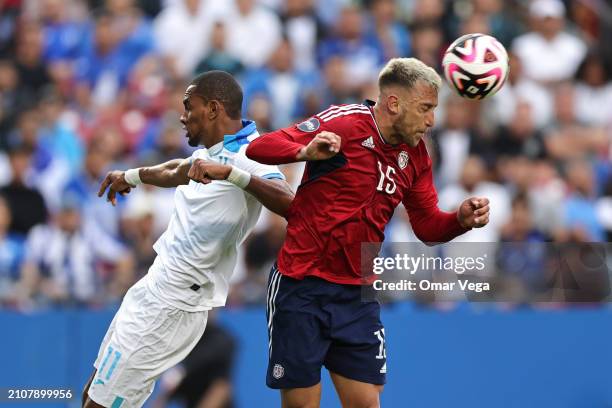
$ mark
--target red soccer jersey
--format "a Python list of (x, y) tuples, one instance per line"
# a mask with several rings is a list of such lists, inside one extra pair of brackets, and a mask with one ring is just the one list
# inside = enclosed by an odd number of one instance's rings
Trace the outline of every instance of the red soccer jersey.
[(321, 131), (330, 131), (340, 136), (342, 140), (340, 152), (329, 160), (308, 162), (302, 180), (287, 216), (288, 223), (286, 238), (278, 257), (278, 267), (282, 274), (298, 279), (308, 276), (316, 276), (332, 282), (344, 284), (364, 284), (361, 273), (361, 242), (383, 242), (385, 227), (400, 202), (404, 204), (417, 237), (426, 242), (445, 242), (466, 231), (458, 223), (455, 213), (444, 213), (437, 208), (437, 194), (433, 184), (432, 163), (423, 141), (413, 148), (406, 144), (392, 145), (384, 141), (376, 125), (371, 107), (373, 103), (368, 101), (368, 105), (353, 104), (332, 107), (299, 124), (261, 136), (250, 143), (246, 152), (248, 157), (262, 163), (275, 164), (294, 162), (297, 152)]

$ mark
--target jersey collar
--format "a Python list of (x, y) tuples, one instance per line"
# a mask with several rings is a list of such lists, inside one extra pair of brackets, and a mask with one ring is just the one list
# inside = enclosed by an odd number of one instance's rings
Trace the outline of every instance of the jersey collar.
[(392, 146), (383, 138), (375, 118), (373, 111), (373, 107), (375, 106), (375, 102), (371, 100), (367, 99), (365, 99), (363, 103), (369, 110), (381, 141), (382, 141), (383, 144)]
[(222, 146), (228, 150), (234, 152), (238, 152), (241, 146), (250, 142), (249, 137), (250, 136), (257, 132), (256, 124), (255, 121), (242, 119), (242, 129), (236, 133), (232, 135), (225, 135)]

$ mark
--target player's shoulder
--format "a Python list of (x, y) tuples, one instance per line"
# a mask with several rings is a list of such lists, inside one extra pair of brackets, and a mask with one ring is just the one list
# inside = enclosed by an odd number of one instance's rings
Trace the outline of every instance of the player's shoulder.
[(332, 105), (314, 116), (323, 123), (351, 122), (357, 119), (358, 120), (364, 118), (369, 118), (371, 114), (368, 106), (361, 104), (345, 104), (341, 105)]

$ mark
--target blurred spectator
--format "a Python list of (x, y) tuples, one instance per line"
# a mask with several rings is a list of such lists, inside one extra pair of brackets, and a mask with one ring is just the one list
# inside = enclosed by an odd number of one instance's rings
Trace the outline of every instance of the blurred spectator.
[(516, 38), (512, 45), (512, 50), (521, 60), (524, 67), (525, 75), (529, 78), (544, 84), (554, 83), (572, 78), (586, 53), (586, 47), (582, 40), (574, 35), (564, 31), (565, 22), (565, 5), (559, 0), (533, 0), (529, 8), (529, 13), (533, 30)]
[[(80, 304), (103, 301), (105, 295), (114, 298), (121, 297), (133, 282), (131, 260), (125, 251), (117, 251), (116, 248), (99, 241), (89, 241), (83, 229), (80, 198), (74, 193), (67, 191), (63, 196), (61, 208), (55, 215), (51, 223), (37, 226), (29, 233), (26, 245), (25, 260), (22, 272), (22, 290), (31, 296), (41, 296), (44, 301), (63, 304)], [(113, 267), (107, 277), (98, 272), (103, 260)]]
[(595, 206), (595, 186), (592, 165), (585, 161), (576, 160), (569, 163), (566, 167), (567, 180), (569, 192), (565, 205), (565, 225), (569, 229), (573, 238), (579, 242), (602, 242), (605, 238), (604, 230), (597, 217)]
[(127, 88), (126, 109), (136, 110), (146, 117), (146, 120), (156, 119), (164, 114), (168, 97), (169, 89), (169, 85), (167, 82), (168, 73), (165, 65), (161, 57), (155, 54), (148, 54), (139, 60), (131, 72), (128, 81)]
[(258, 304), (266, 300), (266, 291), (269, 272), (276, 259), (276, 256), (282, 245), (285, 235), (286, 222), (282, 218), (272, 214), (268, 214), (267, 225), (263, 230), (253, 233), (247, 240), (244, 245), (245, 274), (241, 280), (235, 284), (230, 299), (233, 304), (251, 305)]
[(607, 152), (610, 141), (604, 129), (600, 127), (589, 126), (579, 122), (576, 113), (576, 108), (575, 87), (570, 83), (565, 83), (558, 86), (555, 92), (555, 121), (551, 127), (546, 130), (546, 143), (549, 154), (554, 158), (558, 160), (566, 160), (575, 158), (592, 157)]
[[(9, 144), (18, 148), (23, 147), (31, 152), (31, 157), (28, 161), (28, 166), (24, 174), (24, 183), (30, 187), (34, 188), (43, 195), (46, 207), (52, 210), (57, 207), (59, 198), (58, 192), (71, 176), (69, 164), (64, 158), (65, 152), (57, 156), (58, 150), (54, 150), (57, 146), (54, 139), (43, 139), (46, 130), (43, 126), (43, 116), (40, 109), (30, 108), (21, 112), (17, 121), (17, 125), (8, 136)], [(49, 112), (45, 112), (50, 120)]]
[(532, 301), (535, 294), (545, 289), (546, 281), (547, 255), (550, 248), (545, 243), (549, 238), (533, 225), (532, 214), (528, 197), (523, 194), (519, 194), (512, 201), (512, 212), (508, 221), (502, 228), (501, 242), (497, 257), (497, 262), (503, 279), (512, 279), (515, 285), (519, 285), (521, 289), (516, 292), (509, 300), (518, 301)]
[(14, 34), (16, 30), (18, 17), (21, 12), (22, 0), (7, 1), (0, 1), (0, 59), (6, 58), (14, 54)]
[(244, 67), (238, 58), (235, 57), (228, 53), (226, 45), (227, 33), (226, 24), (221, 21), (215, 21), (210, 37), (211, 49), (208, 53), (196, 66), (194, 73), (198, 73), (213, 70), (222, 70), (230, 73), (234, 75), (241, 73)]
[(270, 100), (264, 95), (260, 94), (252, 97), (248, 106), (246, 116), (257, 123), (257, 128), (261, 134), (275, 130), (275, 129), (272, 125), (272, 120), (273, 114)]
[(315, 0), (285, 0), (282, 12), (280, 16), (283, 27), (283, 31), (294, 49), (294, 65), (301, 70), (311, 70), (316, 68), (316, 53), (317, 43), (323, 39), (326, 32), (325, 28), (315, 11)]
[(78, 136), (61, 120), (61, 116), (64, 110), (64, 104), (59, 95), (52, 90), (48, 90), (44, 95), (40, 103), (41, 121), (40, 137), (39, 142), (43, 148), (55, 157), (60, 158), (68, 165), (71, 174), (76, 173), (81, 167), (84, 156), (84, 146)]
[(281, 41), (281, 25), (278, 16), (273, 12), (260, 5), (254, 0), (235, 0), (236, 10), (226, 16), (226, 22), (228, 38), (227, 47), (229, 53), (239, 60), (245, 66), (251, 68), (261, 67), (270, 57)]
[(18, 73), (16, 67), (12, 61), (8, 60), (0, 60), (0, 148), (6, 148), (7, 142), (7, 135), (15, 123), (18, 112), (27, 104), (27, 94), (20, 88)]
[(151, 51), (153, 46), (147, 24), (142, 20), (137, 11), (131, 8), (128, 15), (115, 16), (111, 11), (103, 10), (98, 12), (93, 31), (87, 38), (86, 50), (83, 57), (78, 60), (76, 66), (76, 77), (80, 92), (86, 96), (82, 99), (88, 103), (91, 96), (94, 106), (103, 106), (115, 103), (122, 89), (126, 85), (130, 71), (142, 56)]
[(9, 233), (9, 227), (11, 223), (11, 212), (5, 200), (0, 195), (0, 305), (12, 302), (14, 297), (14, 285), (19, 279), (21, 264), (23, 256), (23, 239)]
[[(78, 197), (82, 207), (84, 228), (85, 232), (92, 237), (90, 242), (105, 242), (112, 246), (120, 246), (118, 241), (119, 233), (119, 214), (118, 209), (109, 204), (104, 198), (99, 198), (97, 194), (99, 189), (99, 185), (111, 163), (111, 154), (113, 147), (109, 146), (100, 139), (94, 139), (89, 143), (82, 170), (59, 191), (68, 191)], [(124, 201), (120, 200), (119, 205)]]
[(234, 408), (233, 395), (231, 381), (237, 346), (234, 336), (216, 322), (215, 313), (210, 312), (208, 319), (206, 329), (201, 339), (187, 357), (178, 365), (170, 369), (163, 374), (159, 383), (161, 390), (160, 395), (152, 404), (153, 408), (159, 408), (166, 407), (172, 401), (179, 402), (186, 408)]
[(439, 199), (439, 208), (448, 211), (455, 211), (464, 199), (471, 197), (487, 197), (490, 202), (490, 218), (487, 228), (475, 229), (464, 235), (455, 239), (454, 242), (498, 242), (501, 234), (501, 229), (506, 223), (510, 215), (510, 198), (506, 190), (500, 184), (486, 180), (486, 167), (484, 161), (477, 156), (470, 156), (466, 161), (460, 173), (459, 183), (450, 185), (440, 190)]
[(29, 232), (32, 227), (40, 223), (44, 223), (47, 218), (47, 210), (43, 196), (38, 190), (30, 187), (26, 184), (26, 174), (31, 165), (32, 155), (32, 150), (29, 146), (22, 144), (16, 144), (10, 147), (9, 154), (9, 158), (12, 178), (10, 183), (0, 189), (0, 196), (5, 199), (10, 210), (10, 215), (11, 221), (9, 229), (9, 233), (18, 234), (24, 236)]
[(0, 187), (4, 186), (10, 182), (11, 177), (11, 173), (9, 161), (8, 157), (4, 151), (0, 149)]
[(604, 241), (608, 242), (612, 242), (612, 177), (607, 182), (601, 197), (596, 201), (595, 208), (597, 216), (598, 221), (606, 231), (606, 236)]
[(150, 135), (147, 140), (143, 140), (138, 149), (138, 155), (139, 161), (145, 161), (151, 163), (160, 163), (181, 157), (186, 157), (191, 154), (186, 148), (186, 142), (185, 133), (179, 120), (179, 116), (169, 111), (160, 121), (160, 131)]
[(191, 74), (198, 63), (209, 50), (209, 38), (212, 22), (222, 16), (220, 11), (212, 10), (212, 3), (230, 3), (228, 2), (215, 2), (211, 0), (178, 0), (166, 6), (155, 19), (154, 24), (155, 39), (159, 50), (163, 56), (167, 58), (172, 71), (179, 77), (186, 78)]
[(504, 85), (492, 98), (494, 102), (497, 119), (504, 125), (510, 125), (516, 114), (517, 105), (522, 102), (530, 105), (532, 113), (532, 121), (537, 128), (541, 129), (550, 124), (553, 117), (553, 103), (551, 93), (545, 88), (536, 82), (526, 77), (523, 72), (523, 67), (520, 58), (510, 51), (509, 56), (509, 69), (507, 82)]
[(439, 25), (430, 23), (421, 22), (417, 22), (411, 25), (412, 52), (412, 56), (439, 70), (441, 63), (443, 53), (444, 39), (444, 34)]
[(576, 98), (575, 102), (577, 119), (581, 122), (589, 125), (602, 126), (608, 126), (612, 125), (612, 86), (610, 68), (599, 53), (591, 52), (583, 61), (577, 73)]
[(404, 24), (396, 19), (396, 3), (392, 0), (371, 0), (369, 8), (371, 16), (369, 35), (376, 39), (378, 48), (382, 50), (385, 60), (396, 57), (405, 57), (410, 56), (411, 52), (410, 35)]
[(144, 193), (140, 189), (139, 194), (135, 192), (130, 196), (122, 215), (121, 226), (123, 241), (131, 250), (134, 260), (135, 273), (134, 280), (138, 280), (145, 275), (152, 264), (156, 256), (153, 246), (160, 234), (156, 234), (154, 227), (155, 217), (153, 195)]
[(138, 188), (126, 197), (125, 207), (122, 212), (124, 218), (142, 218), (150, 213), (152, 216), (152, 227), (151, 236), (154, 241), (166, 230), (174, 209), (173, 203), (174, 189), (166, 188), (159, 188), (144, 184), (142, 188)]
[(321, 98), (320, 106), (325, 106), (351, 103), (356, 100), (357, 91), (347, 75), (348, 69), (348, 61), (339, 56), (333, 56), (327, 60), (323, 68), (324, 82), (320, 90)]
[[(519, 34), (522, 28), (519, 17), (516, 12), (513, 12), (515, 2), (505, 2), (501, 0), (472, 0), (472, 4), (473, 8), (472, 15), (481, 15), (486, 19), (490, 30), (490, 34), (500, 41), (504, 46), (508, 47)], [(479, 31), (469, 31), (472, 32), (481, 32)]]
[(37, 22), (30, 21), (23, 24), (20, 28), (17, 36), (17, 40), (15, 60), (19, 78), (20, 85), (22, 92), (26, 92), (32, 102), (37, 99), (41, 90), (45, 87), (51, 84), (51, 79), (45, 62), (43, 58), (44, 45), (43, 40), (43, 33), (41, 27)]
[(527, 195), (520, 193), (512, 201), (511, 214), (506, 224), (502, 226), (501, 233), (501, 237), (502, 241), (513, 242), (544, 242), (549, 238), (534, 225), (532, 218), (533, 211), (530, 205)]
[(512, 160), (522, 173), (523, 182), (517, 183), (516, 194), (527, 193), (529, 198), (532, 219), (536, 228), (548, 236), (555, 238), (559, 236), (562, 232), (564, 219), (564, 202), (566, 195), (566, 186), (557, 169), (551, 160), (541, 160), (533, 162), (523, 158), (516, 158)]
[(413, 6), (411, 12), (411, 23), (422, 23), (434, 25), (440, 24), (444, 18), (445, 12), (445, 2), (442, 0), (413, 0), (412, 2)]
[(481, 153), (488, 149), (487, 143), (477, 133), (474, 127), (473, 118), (470, 114), (468, 105), (472, 102), (451, 94), (444, 102), (444, 115), (442, 126), (432, 131), (432, 137), (435, 147), (434, 151), (437, 181), (441, 187), (458, 181), (466, 159), (470, 154)]
[(248, 105), (252, 97), (264, 94), (270, 101), (274, 116), (272, 120), (272, 127), (277, 128), (289, 125), (297, 118), (305, 114), (302, 110), (307, 96), (306, 92), (314, 87), (317, 82), (317, 78), (312, 71), (303, 71), (294, 66), (293, 50), (289, 41), (283, 38), (272, 55), (266, 67), (246, 72), (243, 79), (245, 96), (244, 101)]
[(334, 34), (321, 42), (318, 51), (318, 61), (321, 66), (325, 66), (331, 58), (340, 57), (345, 60), (345, 74), (350, 80), (354, 87), (359, 87), (376, 78), (379, 66), (384, 62), (383, 50), (379, 49), (376, 42), (365, 34), (363, 10), (356, 6), (345, 6), (342, 10), (336, 25)]
[(59, 0), (42, 0), (40, 3), (40, 19), (43, 25), (44, 40), (44, 58), (47, 63), (70, 62), (80, 58), (85, 52), (84, 48), (86, 44), (83, 40), (87, 35), (88, 29), (88, 21), (75, 18), (74, 13), (70, 13), (75, 7), (75, 3), (71, 1)]
[(485, 14), (479, 13), (474, 12), (468, 16), (461, 22), (459, 35), (456, 37), (474, 33), (480, 33), (490, 35), (492, 35), (491, 27), (487, 18)]
[(494, 147), (497, 153), (497, 157), (512, 157), (521, 156), (533, 159), (538, 159), (546, 156), (546, 150), (542, 132), (537, 129), (534, 122), (534, 114), (531, 106), (528, 102), (518, 101), (514, 109), (514, 115), (508, 124), (500, 128)]

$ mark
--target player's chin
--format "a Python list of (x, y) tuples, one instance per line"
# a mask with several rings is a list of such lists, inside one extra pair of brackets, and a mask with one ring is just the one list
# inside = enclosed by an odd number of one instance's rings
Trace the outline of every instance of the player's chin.
[(187, 136), (188, 140), (188, 145), (192, 147), (197, 147), (199, 144), (198, 140), (194, 137), (188, 134)]
[(419, 143), (423, 137), (425, 135), (422, 133), (417, 133), (404, 138), (405, 139), (407, 144), (411, 147), (416, 147)]

